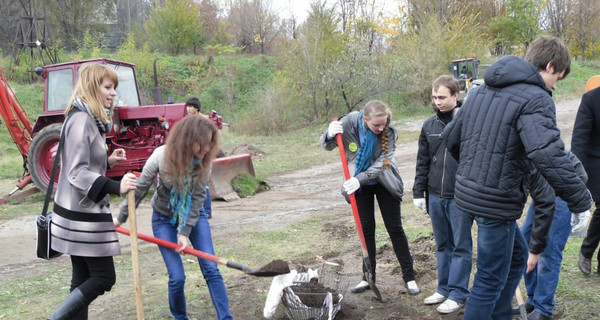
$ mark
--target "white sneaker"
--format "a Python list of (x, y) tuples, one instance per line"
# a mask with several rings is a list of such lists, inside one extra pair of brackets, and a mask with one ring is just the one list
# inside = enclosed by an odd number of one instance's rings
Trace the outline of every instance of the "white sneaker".
[(434, 294), (424, 299), (424, 304), (427, 305), (437, 304), (442, 302), (446, 300), (447, 297), (437, 292), (434, 293)]
[(446, 299), (446, 300), (436, 308), (439, 313), (446, 314), (452, 313), (456, 311), (462, 307), (463, 305), (451, 299)]
[(416, 281), (413, 280), (406, 283), (409, 294), (414, 295), (418, 294), (421, 292), (417, 284), (416, 285)]

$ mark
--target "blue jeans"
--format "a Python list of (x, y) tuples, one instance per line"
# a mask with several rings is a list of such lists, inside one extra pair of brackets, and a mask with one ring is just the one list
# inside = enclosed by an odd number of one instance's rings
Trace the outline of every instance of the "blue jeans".
[[(537, 266), (529, 274), (525, 274), (525, 283), (528, 295), (527, 302), (531, 305), (541, 314), (547, 317), (551, 318), (553, 313), (555, 292), (558, 284), (564, 249), (571, 231), (571, 227), (570, 223), (571, 215), (566, 202), (560, 198), (556, 196), (556, 208), (549, 233), (545, 250), (540, 254)], [(532, 224), (534, 216), (534, 203), (529, 208), (526, 219), (521, 228), (525, 240), (529, 242), (531, 236)]]
[(438, 278), (437, 292), (459, 303), (464, 304), (469, 293), (468, 289), (472, 265), (472, 244), (471, 229), (473, 221), (470, 215), (457, 208), (453, 198), (441, 198), (430, 193), (428, 207), (437, 249), (436, 250)]
[(212, 205), (210, 191), (208, 185), (206, 188), (206, 197), (203, 206), (204, 213), (206, 214), (208, 218), (211, 218), (212, 216)]
[[(159, 246), (163, 259), (167, 268), (169, 278), (168, 285), (168, 293), (170, 310), (175, 320), (184, 319), (188, 319), (186, 308), (186, 300), (184, 291), (185, 279), (185, 273), (181, 256), (174, 250)], [(233, 319), (229, 309), (229, 301), (223, 279), (215, 262), (198, 258), (200, 268), (208, 287), (212, 302), (217, 314), (217, 319)], [(189, 239), (193, 247), (198, 250), (214, 255), (214, 251), (210, 227), (206, 214), (201, 211), (200, 216), (196, 225), (192, 230)], [(169, 218), (154, 210), (153, 209), (152, 226), (153, 233), (155, 237), (172, 242), (177, 243), (177, 231), (176, 227), (172, 225)]]
[(517, 286), (524, 272), (528, 255), (527, 245), (515, 221), (508, 221), (491, 219), (480, 216), (474, 216), (478, 226), (477, 247), (477, 270), (471, 292), (467, 301), (463, 320), (502, 319), (509, 320), (513, 319), (511, 301)]

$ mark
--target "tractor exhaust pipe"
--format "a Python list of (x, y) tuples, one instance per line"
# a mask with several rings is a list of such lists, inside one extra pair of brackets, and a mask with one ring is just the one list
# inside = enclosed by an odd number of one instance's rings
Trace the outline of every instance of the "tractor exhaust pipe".
[(155, 86), (153, 90), (153, 97), (154, 103), (155, 105), (159, 105), (163, 104), (163, 98), (161, 90), (158, 84), (157, 76), (157, 72), (156, 65), (157, 57), (155, 57), (153, 61), (153, 66), (154, 80)]

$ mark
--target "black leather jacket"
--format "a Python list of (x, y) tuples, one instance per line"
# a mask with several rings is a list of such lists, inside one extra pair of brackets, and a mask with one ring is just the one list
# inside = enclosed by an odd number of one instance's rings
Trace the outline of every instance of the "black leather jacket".
[(451, 112), (443, 113), (437, 111), (435, 115), (425, 120), (420, 134), (418, 151), (417, 156), (415, 181), (413, 187), (413, 198), (424, 198), (427, 191), (442, 198), (453, 198), (454, 194), (455, 173), (458, 165), (456, 159), (448, 152), (445, 142), (441, 138), (441, 134), (445, 127), (452, 119), (461, 106), (461, 101), (457, 105)]

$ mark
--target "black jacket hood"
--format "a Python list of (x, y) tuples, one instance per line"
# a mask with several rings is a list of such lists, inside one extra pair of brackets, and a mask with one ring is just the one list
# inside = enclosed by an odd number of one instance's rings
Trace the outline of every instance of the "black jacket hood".
[(487, 85), (492, 87), (501, 88), (520, 83), (532, 84), (540, 87), (551, 95), (552, 95), (552, 91), (547, 88), (544, 81), (537, 68), (532, 64), (516, 56), (505, 56), (500, 59), (491, 65), (486, 72), (484, 76), (484, 80)]

